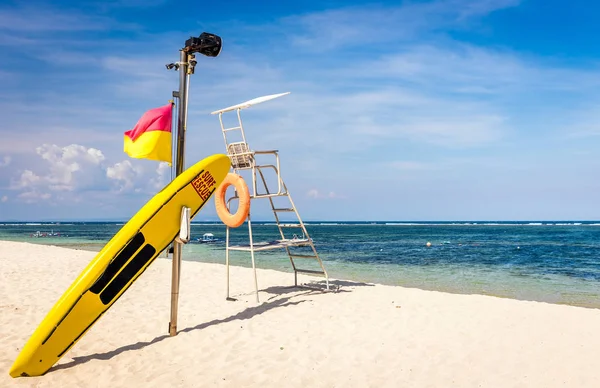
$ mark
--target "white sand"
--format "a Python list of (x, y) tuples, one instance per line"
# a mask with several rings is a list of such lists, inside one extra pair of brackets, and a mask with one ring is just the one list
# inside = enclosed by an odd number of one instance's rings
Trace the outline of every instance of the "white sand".
[(258, 273), (262, 304), (254, 304), (251, 270), (232, 268), (232, 293), (239, 301), (225, 301), (225, 266), (183, 261), (179, 315), (179, 335), (168, 337), (171, 261), (158, 259), (76, 345), (45, 376), (13, 379), (7, 373), (20, 349), (57, 299), (95, 254), (91, 252), (29, 244), (0, 241), (0, 387), (214, 387), (494, 387), (600, 387), (600, 310), (470, 295), (457, 295), (396, 287), (339, 282), (342, 286), (337, 294), (285, 288), (293, 283), (293, 274), (262, 270)]

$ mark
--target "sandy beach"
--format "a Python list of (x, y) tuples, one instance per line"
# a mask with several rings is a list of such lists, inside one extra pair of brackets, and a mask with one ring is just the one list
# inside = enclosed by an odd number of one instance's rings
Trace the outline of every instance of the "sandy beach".
[(179, 310), (179, 335), (169, 338), (167, 331), (169, 322), (171, 261), (159, 258), (70, 351), (45, 376), (13, 379), (7, 372), (24, 344), (48, 311), (95, 254), (91, 252), (24, 243), (0, 241), (0, 366), (2, 387), (212, 387), (300, 387), (600, 387), (600, 330), (600, 310), (474, 295), (459, 295), (413, 289), (334, 280), (340, 291), (327, 293), (287, 287), (293, 284), (293, 274), (266, 270), (258, 271), (261, 305), (254, 302), (251, 269), (232, 267), (232, 294), (238, 301), (225, 301), (225, 266), (183, 261)]

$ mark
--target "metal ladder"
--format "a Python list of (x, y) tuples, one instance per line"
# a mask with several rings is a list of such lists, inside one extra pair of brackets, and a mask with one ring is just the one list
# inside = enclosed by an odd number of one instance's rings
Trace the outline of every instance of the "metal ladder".
[[(330, 290), (328, 274), (320, 258), (288, 190), (281, 176), (278, 150), (254, 151), (248, 146), (240, 114), (241, 110), (263, 102), (289, 94), (285, 93), (260, 97), (234, 106), (212, 112), (211, 114), (218, 114), (228, 156), (231, 160), (233, 173), (239, 174), (245, 170), (250, 170), (252, 185), (250, 192), (250, 202), (256, 199), (268, 198), (281, 239), (269, 242), (254, 242), (253, 238), (251, 217), (249, 212), (247, 219), (249, 238), (249, 244), (230, 246), (230, 227), (226, 226), (226, 257), (227, 279), (227, 299), (231, 301), (230, 294), (229, 259), (230, 251), (245, 251), (250, 252), (253, 267), (256, 302), (259, 303), (259, 299), (255, 260), (255, 252), (277, 249), (285, 249), (294, 271), (294, 286), (298, 287), (298, 274), (304, 274), (325, 277), (326, 290)], [(273, 169), (277, 177), (277, 192), (269, 190), (263, 169)], [(238, 126), (226, 128), (223, 122), (222, 114), (231, 111), (237, 111)], [(316, 260), (320, 270), (303, 269), (298, 267), (296, 261), (302, 260)], [(275, 164), (257, 164), (256, 155), (271, 155), (275, 157)], [(241, 141), (228, 143), (227, 132), (240, 131)], [(294, 213), (297, 221), (292, 223), (287, 223), (281, 220), (280, 213)], [(273, 200), (277, 197), (287, 197), (289, 205), (279, 208)], [(257, 183), (259, 177), (265, 192), (259, 193)], [(301, 230), (301, 237), (294, 233), (290, 239), (290, 230)], [(232, 201), (239, 198), (236, 191), (233, 196), (227, 200), (228, 204)], [(310, 252), (302, 251), (302, 248), (310, 248)]]

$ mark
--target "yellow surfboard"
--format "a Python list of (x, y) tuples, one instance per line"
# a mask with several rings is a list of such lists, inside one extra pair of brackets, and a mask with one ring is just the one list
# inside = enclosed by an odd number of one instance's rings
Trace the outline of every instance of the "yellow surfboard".
[(225, 155), (215, 154), (197, 163), (182, 173), (145, 204), (136, 215), (131, 218), (87, 266), (57, 302), (37, 328), (16, 359), (9, 372), (12, 377), (27, 376), (38, 376), (44, 374), (66, 353), (115, 302), (173, 240), (178, 235), (181, 224), (181, 207), (189, 207), (192, 218), (202, 208), (228, 173), (230, 166), (230, 159)]

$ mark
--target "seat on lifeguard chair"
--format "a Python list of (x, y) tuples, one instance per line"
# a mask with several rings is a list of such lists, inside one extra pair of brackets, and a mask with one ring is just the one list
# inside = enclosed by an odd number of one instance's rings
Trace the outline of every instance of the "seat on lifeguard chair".
[(255, 161), (253, 156), (254, 152), (250, 150), (248, 144), (244, 142), (237, 142), (233, 143), (230, 143), (227, 147), (228, 156), (230, 157), (233, 169), (250, 168), (254, 166)]

